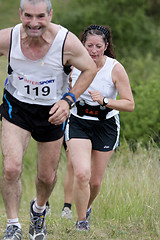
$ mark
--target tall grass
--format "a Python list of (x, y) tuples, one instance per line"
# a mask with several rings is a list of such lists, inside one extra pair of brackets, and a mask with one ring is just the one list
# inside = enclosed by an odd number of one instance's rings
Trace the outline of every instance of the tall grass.
[[(96, 211), (99, 206), (97, 218), (102, 216), (106, 220), (102, 223), (110, 225), (111, 234), (119, 239), (120, 235), (127, 239), (155, 239), (159, 239), (159, 192), (160, 166), (159, 159), (160, 153), (159, 149), (152, 146), (147, 150), (142, 148), (139, 146), (136, 152), (131, 152), (126, 145), (119, 150), (111, 161), (104, 179), (100, 195), (95, 203), (96, 207)], [(113, 232), (113, 226), (109, 223), (114, 223), (115, 229)]]
[(7, 59), (3, 56), (1, 57), (0, 58), (0, 103), (2, 102), (1, 98), (2, 100), (2, 95), (4, 87), (4, 83), (7, 76)]
[[(160, 239), (160, 216), (159, 212), (160, 200), (159, 196), (160, 194), (160, 149), (153, 144), (151, 144), (148, 150), (144, 149), (140, 144), (135, 151), (130, 150), (129, 146), (125, 142), (114, 154), (106, 170), (102, 185), (101, 191), (94, 203), (92, 207), (91, 229), (89, 233), (77, 233), (73, 227), (77, 217), (74, 204), (73, 205), (73, 221), (66, 221), (60, 218), (64, 198), (63, 187), (64, 178), (66, 170), (66, 158), (64, 150), (62, 149), (61, 157), (58, 170), (58, 178), (57, 183), (50, 198), (51, 210), (51, 215), (47, 216), (48, 236), (48, 240), (69, 239), (106, 239), (124, 239), (128, 240), (143, 239)], [(29, 203), (31, 199), (35, 197), (35, 191), (34, 180), (36, 173), (36, 156), (37, 154), (35, 141), (31, 140), (29, 147), (24, 157), (22, 178), (23, 188), (23, 192), (20, 211), (20, 221), (21, 221), (24, 234), (24, 239), (27, 239), (27, 235), (29, 223)], [(6, 226), (6, 218), (1, 196), (0, 197), (0, 224), (0, 239), (2, 238), (4, 229)]]

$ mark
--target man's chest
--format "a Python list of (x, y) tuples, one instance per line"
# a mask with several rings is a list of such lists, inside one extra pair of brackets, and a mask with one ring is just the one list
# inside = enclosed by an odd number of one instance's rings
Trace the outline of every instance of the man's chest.
[(21, 43), (21, 50), (24, 56), (29, 59), (35, 61), (33, 60), (38, 60), (44, 58), (48, 52), (51, 46), (50, 44), (46, 44), (40, 45), (38, 44), (30, 45), (26, 43), (23, 43), (23, 40)]

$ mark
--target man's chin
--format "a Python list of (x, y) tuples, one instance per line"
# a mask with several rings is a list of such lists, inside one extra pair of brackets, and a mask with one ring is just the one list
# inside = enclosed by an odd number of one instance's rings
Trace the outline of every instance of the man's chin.
[(42, 32), (32, 32), (28, 31), (26, 32), (29, 37), (36, 38), (41, 36), (42, 34)]
[(36, 38), (41, 36), (42, 35), (44, 31), (42, 29), (36, 30), (34, 30), (26, 29), (26, 34), (30, 37)]

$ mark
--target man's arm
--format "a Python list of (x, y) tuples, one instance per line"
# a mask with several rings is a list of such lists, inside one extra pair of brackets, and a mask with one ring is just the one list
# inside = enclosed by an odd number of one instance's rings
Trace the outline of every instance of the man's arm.
[(0, 56), (4, 55), (4, 56), (8, 57), (10, 46), (11, 32), (12, 28), (8, 28), (6, 29), (0, 30)]
[(92, 59), (89, 55), (87, 51), (79, 40), (73, 33), (69, 32), (68, 36), (67, 37), (64, 49), (64, 65), (71, 65), (75, 67), (81, 71), (81, 73), (75, 84), (70, 92), (74, 93), (76, 98), (78, 98), (88, 87), (91, 83), (95, 76), (97, 72), (97, 68), (96, 65)]
[[(96, 65), (80, 41), (73, 33), (69, 32), (65, 43), (64, 49), (63, 64), (66, 65), (71, 65), (75, 67), (81, 71), (81, 73), (73, 87), (70, 91), (74, 94), (76, 99), (86, 90), (91, 83), (95, 76), (97, 72), (97, 68)], [(68, 118), (69, 114), (69, 105), (66, 101), (62, 100), (60, 100), (52, 107), (49, 113), (52, 116), (49, 118), (49, 122), (56, 125), (61, 124)], [(68, 96), (66, 97), (73, 101), (71, 97)]]

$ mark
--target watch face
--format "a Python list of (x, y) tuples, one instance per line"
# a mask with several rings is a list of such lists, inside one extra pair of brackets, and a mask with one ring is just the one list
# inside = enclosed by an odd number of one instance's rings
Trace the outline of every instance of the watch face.
[(75, 105), (74, 101), (71, 105), (71, 110)]
[(103, 100), (104, 104), (108, 104), (108, 98), (104, 98)]

